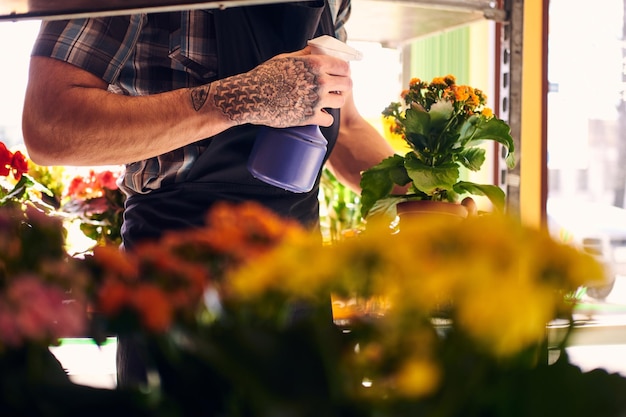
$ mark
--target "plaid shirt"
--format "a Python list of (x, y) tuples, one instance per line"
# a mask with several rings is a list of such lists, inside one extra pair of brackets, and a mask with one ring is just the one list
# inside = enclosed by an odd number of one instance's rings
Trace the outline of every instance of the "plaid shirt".
[[(31, 55), (51, 57), (68, 62), (88, 71), (109, 83), (109, 90), (116, 93), (135, 96), (155, 94), (180, 88), (197, 86), (211, 81), (216, 77), (217, 59), (212, 14), (211, 10), (194, 10), (189, 11), (121, 16), (63, 21), (44, 21)], [(128, 194), (147, 193), (162, 186), (184, 180), (188, 171), (204, 149), (202, 145), (195, 143), (153, 158), (128, 164), (120, 183), (121, 189)], [(344, 25), (350, 15), (350, 0), (328, 0), (335, 23), (336, 36), (345, 42), (346, 36)]]

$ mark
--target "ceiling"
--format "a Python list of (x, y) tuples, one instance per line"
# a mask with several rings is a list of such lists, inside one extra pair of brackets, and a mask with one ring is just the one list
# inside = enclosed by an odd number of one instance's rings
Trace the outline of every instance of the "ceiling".
[[(349, 39), (357, 41), (376, 41), (390, 47), (398, 46), (411, 40), (483, 19), (504, 20), (504, 12), (495, 6), (496, 0), (353, 0), (352, 15), (347, 25)], [(244, 5), (287, 1), (284, 0), (94, 0), (1, 0), (0, 5), (0, 21), (10, 21), (40, 19), (59, 19), (73, 17), (121, 14), (127, 14), (140, 11), (166, 11), (186, 9), (234, 7)]]

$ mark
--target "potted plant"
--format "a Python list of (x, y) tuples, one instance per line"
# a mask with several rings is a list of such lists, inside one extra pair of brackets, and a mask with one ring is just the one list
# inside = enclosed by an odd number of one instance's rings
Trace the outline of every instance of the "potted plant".
[[(405, 201), (426, 201), (457, 202), (462, 194), (487, 196), (496, 209), (504, 208), (505, 194), (497, 185), (475, 183), (460, 180), (461, 167), (478, 172), (485, 160), (485, 149), (479, 146), (485, 140), (495, 141), (503, 145), (507, 152), (506, 161), (509, 168), (514, 167), (514, 145), (508, 124), (494, 115), (491, 109), (485, 106), (487, 96), (481, 91), (466, 85), (457, 85), (455, 76), (435, 77), (430, 83), (414, 78), (410, 81), (408, 89), (401, 94), (404, 104), (393, 102), (381, 114), (392, 119), (391, 132), (401, 136), (411, 150), (404, 155), (394, 155), (363, 172), (361, 182), (361, 213), (363, 218), (377, 214), (387, 214), (395, 217), (397, 203)], [(397, 194), (398, 186), (407, 192)]]

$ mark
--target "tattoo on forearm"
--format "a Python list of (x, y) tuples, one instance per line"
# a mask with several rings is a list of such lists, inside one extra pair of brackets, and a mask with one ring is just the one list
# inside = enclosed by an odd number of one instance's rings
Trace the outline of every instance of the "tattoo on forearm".
[(215, 94), (213, 98), (215, 105), (230, 119), (240, 124), (246, 122), (271, 123), (276, 126), (288, 126), (305, 121), (314, 114), (314, 109), (320, 99), (317, 90), (317, 74), (308, 61), (300, 59), (277, 59), (268, 62), (252, 71), (241, 76), (234, 77), (215, 83)]
[(193, 107), (197, 112), (203, 107), (208, 97), (210, 88), (210, 84), (206, 84), (192, 89), (191, 92), (191, 98)]

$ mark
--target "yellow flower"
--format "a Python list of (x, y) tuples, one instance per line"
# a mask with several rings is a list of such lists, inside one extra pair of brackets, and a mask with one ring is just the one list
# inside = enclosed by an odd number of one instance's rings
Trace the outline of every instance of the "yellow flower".
[(395, 387), (400, 395), (408, 397), (423, 397), (433, 393), (439, 386), (441, 378), (441, 372), (439, 368), (434, 362), (420, 358), (409, 358), (395, 376)]
[(289, 240), (264, 254), (255, 258), (253, 262), (248, 262), (232, 271), (224, 285), (225, 290), (229, 297), (245, 300), (252, 300), (265, 294), (276, 291), (296, 297), (308, 298), (320, 293), (320, 289), (327, 285), (330, 270), (336, 274), (340, 269), (336, 263), (342, 259), (335, 256), (330, 256), (327, 249), (316, 234), (293, 233)]
[(481, 115), (487, 118), (490, 118), (494, 116), (493, 110), (491, 108), (487, 107), (486, 107), (481, 111)]
[(533, 344), (539, 343), (545, 336), (546, 326), (553, 317), (554, 313), (554, 302), (551, 292), (513, 276), (504, 277), (499, 281), (495, 280), (492, 284), (473, 288), (463, 296), (455, 299), (455, 307), (457, 311), (455, 318), (459, 326), (471, 335), (478, 343), (498, 356), (509, 357), (518, 353), (523, 349)]

